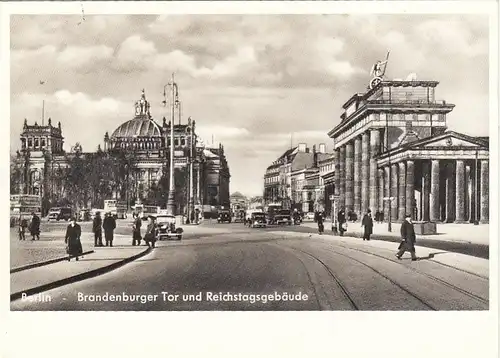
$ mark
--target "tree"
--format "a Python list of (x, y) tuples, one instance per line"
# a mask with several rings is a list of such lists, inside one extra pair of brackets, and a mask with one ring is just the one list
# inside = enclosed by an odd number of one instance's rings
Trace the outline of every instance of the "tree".
[(15, 155), (11, 155), (10, 158), (10, 194), (20, 194), (20, 185), (22, 181), (23, 175), (23, 166), (22, 159), (19, 154)]
[(67, 197), (72, 198), (72, 203), (76, 210), (87, 207), (89, 201), (91, 189), (89, 181), (89, 173), (91, 171), (90, 161), (79, 152), (75, 152), (67, 157), (68, 164), (67, 175), (66, 179), (67, 179), (66, 193)]

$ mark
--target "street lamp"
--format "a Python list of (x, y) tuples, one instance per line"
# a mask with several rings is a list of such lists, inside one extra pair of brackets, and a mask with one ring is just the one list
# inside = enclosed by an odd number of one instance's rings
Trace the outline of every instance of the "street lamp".
[(167, 103), (166, 94), (166, 87), (171, 86), (172, 88), (172, 100), (171, 113), (170, 144), (170, 157), (169, 190), (167, 202), (167, 212), (171, 215), (175, 215), (176, 213), (175, 197), (174, 172), (174, 133), (175, 111), (175, 106), (178, 101), (178, 87), (174, 79), (174, 75), (172, 72), (172, 81), (164, 86), (164, 99), (163, 104), (165, 107)]

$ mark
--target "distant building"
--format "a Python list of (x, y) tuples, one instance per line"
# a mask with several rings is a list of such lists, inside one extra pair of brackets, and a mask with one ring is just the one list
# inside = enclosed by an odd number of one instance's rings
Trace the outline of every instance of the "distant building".
[(434, 81), (380, 81), (365, 93), (353, 95), (344, 105), (340, 123), (327, 134), (334, 140), (335, 182), (336, 205), (355, 212), (359, 216), (367, 210), (384, 212), (384, 220), (403, 221), (406, 213), (412, 215), (415, 220), (439, 222), (473, 222), (477, 219), (484, 223), (489, 222), (489, 137), (473, 137), (447, 130), (446, 116), (455, 106), (445, 101), (436, 100), (435, 92), (438, 82)]
[(230, 195), (230, 206), (232, 211), (243, 210), (247, 209), (249, 204), (249, 199), (239, 192), (236, 192)]
[[(305, 177), (301, 178), (305, 174), (304, 170), (308, 169), (307, 173), (310, 174), (315, 171), (319, 171), (319, 163), (330, 156), (326, 152), (326, 144), (320, 144), (317, 152), (315, 144), (311, 151), (305, 143), (300, 143), (297, 147), (287, 150), (267, 168), (264, 178), (264, 201), (266, 205), (277, 203), (288, 209), (297, 208), (304, 209), (306, 206), (308, 210), (310, 201), (321, 202), (320, 194), (316, 195), (316, 189), (314, 189), (314, 199), (309, 199), (313, 194), (308, 194), (303, 187)], [(305, 188), (310, 188), (309, 183)]]
[[(127, 181), (127, 197), (123, 197), (118, 191), (113, 191), (112, 198), (127, 200), (132, 204), (145, 196), (150, 188), (159, 182), (163, 175), (168, 175), (171, 139), (170, 134), (171, 123), (164, 118), (161, 126), (150, 115), (150, 105), (143, 90), (140, 100), (135, 103), (135, 117), (119, 125), (110, 137), (106, 131), (104, 138), (104, 153), (111, 154), (125, 153), (131, 157), (130, 168), (131, 181)], [(205, 204), (214, 206), (229, 205), (229, 189), (230, 173), (223, 146), (212, 148), (200, 145), (196, 131), (196, 122), (189, 119), (186, 124), (174, 124), (174, 164), (177, 174), (182, 180), (176, 179), (176, 198), (178, 214), (186, 214), (188, 196), (192, 198), (192, 203), (200, 207)], [(93, 153), (83, 152), (81, 146), (75, 145), (69, 153), (63, 150), (64, 139), (60, 122), (54, 128), (49, 117), (47, 125), (29, 125), (25, 119), (21, 139), (21, 149), (17, 154), (16, 160), (21, 167), (23, 174), (19, 182), (19, 193), (41, 195), (47, 207), (54, 198), (65, 196), (65, 180), (57, 180), (68, 166), (71, 158), (78, 154), (84, 157)], [(191, 161), (193, 170), (189, 173)]]

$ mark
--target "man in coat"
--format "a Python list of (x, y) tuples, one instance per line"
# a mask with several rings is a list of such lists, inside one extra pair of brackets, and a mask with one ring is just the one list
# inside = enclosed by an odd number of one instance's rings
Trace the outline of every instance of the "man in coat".
[(105, 235), (106, 246), (108, 246), (112, 247), (113, 245), (113, 234), (114, 230), (116, 227), (116, 222), (112, 215), (108, 212), (103, 222), (103, 227)]
[(72, 258), (70, 257), (75, 256), (77, 262), (79, 259), (78, 255), (82, 255), (83, 251), (80, 239), (81, 233), (81, 228), (76, 222), (76, 220), (73, 216), (70, 220), (70, 224), (68, 225), (65, 237), (65, 243), (67, 244), (68, 262)]
[(40, 240), (40, 219), (33, 211), (32, 214), (32, 218), (30, 226), (30, 233), (32, 237), (32, 241), (36, 240), (34, 239)]
[(96, 214), (93, 221), (93, 228), (92, 228), (94, 235), (95, 240), (94, 241), (94, 245), (97, 247), (101, 247), (103, 246), (102, 237), (102, 219), (100, 215), (100, 212), (96, 212)]
[(24, 240), (26, 239), (25, 235), (28, 224), (26, 218), (22, 218), (20, 215), (19, 224), (19, 240)]
[(417, 259), (415, 252), (415, 248), (414, 245), (416, 241), (416, 237), (413, 224), (411, 219), (411, 215), (407, 214), (405, 220), (401, 226), (401, 235), (402, 241), (399, 247), (399, 251), (395, 256), (400, 260), (405, 251), (409, 251), (412, 257), (412, 261), (416, 261)]
[(338, 213), (337, 218), (338, 226), (338, 230), (340, 235), (342, 237), (345, 230), (344, 224), (345, 226), (346, 222), (345, 212), (343, 208), (341, 208)]
[(142, 240), (141, 233), (142, 220), (140, 216), (138, 215), (136, 215), (134, 219), (133, 228), (133, 241), (132, 245), (135, 246), (140, 246), (141, 240)]
[[(148, 217), (149, 220), (144, 238), (146, 245), (154, 248), (155, 247), (156, 237), (156, 228), (155, 217), (151, 216)], [(172, 229), (170, 229), (173, 233)]]
[(317, 215), (318, 234), (319, 232), (320, 236), (324, 231), (324, 223), (323, 214), (322, 212), (318, 212)]
[(368, 242), (370, 239), (370, 235), (372, 234), (373, 230), (373, 220), (371, 215), (371, 211), (372, 210), (368, 209), (362, 220), (362, 224), (361, 224), (364, 229), (363, 241), (367, 240)]

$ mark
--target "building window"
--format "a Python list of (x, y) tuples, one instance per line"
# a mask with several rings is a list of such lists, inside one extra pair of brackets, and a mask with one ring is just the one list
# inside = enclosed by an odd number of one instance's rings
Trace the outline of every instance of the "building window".
[(26, 140), (27, 139), (23, 138), (21, 140), (22, 145), (22, 149), (25, 149), (26, 147)]
[(46, 143), (45, 138), (42, 138), (41, 141), (41, 147), (45, 147), (46, 145)]
[(39, 147), (39, 139), (37, 138), (35, 138), (34, 142), (34, 146), (35, 148)]
[(174, 146), (179, 146), (179, 140), (177, 137), (174, 141)]
[(182, 137), (181, 140), (181, 145), (184, 146), (186, 145), (186, 141), (184, 137)]

